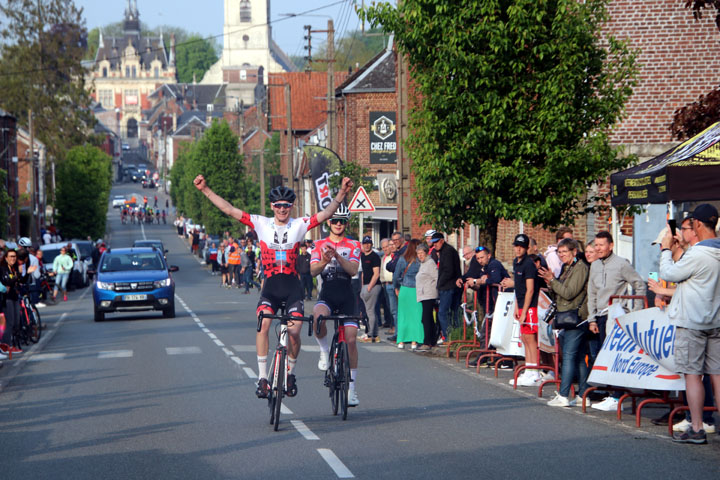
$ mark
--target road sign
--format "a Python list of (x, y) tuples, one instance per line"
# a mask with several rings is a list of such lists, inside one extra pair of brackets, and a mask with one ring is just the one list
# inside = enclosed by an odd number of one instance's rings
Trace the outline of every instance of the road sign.
[(354, 196), (350, 204), (349, 210), (352, 212), (374, 212), (375, 208), (371, 201), (369, 196), (365, 190), (364, 187), (360, 186)]

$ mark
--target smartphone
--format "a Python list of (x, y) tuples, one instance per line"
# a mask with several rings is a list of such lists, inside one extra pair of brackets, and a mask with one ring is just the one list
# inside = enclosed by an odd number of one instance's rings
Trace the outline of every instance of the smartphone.
[(659, 277), (658, 272), (649, 272), (649, 279), (651, 279), (657, 282), (659, 281)]
[(676, 220), (674, 219), (669, 219), (668, 222), (668, 224), (670, 228), (671, 233), (673, 237), (676, 235), (676, 227), (677, 229)]

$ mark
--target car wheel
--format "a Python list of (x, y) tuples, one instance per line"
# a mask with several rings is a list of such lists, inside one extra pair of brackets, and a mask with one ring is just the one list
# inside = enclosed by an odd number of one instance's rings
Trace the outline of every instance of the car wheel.
[(163, 317), (168, 318), (175, 318), (176, 315), (175, 310), (175, 304), (174, 299), (171, 305), (171, 306), (163, 310)]
[(94, 310), (94, 321), (97, 322), (101, 322), (105, 320), (105, 313), (101, 311), (99, 311), (96, 307)]

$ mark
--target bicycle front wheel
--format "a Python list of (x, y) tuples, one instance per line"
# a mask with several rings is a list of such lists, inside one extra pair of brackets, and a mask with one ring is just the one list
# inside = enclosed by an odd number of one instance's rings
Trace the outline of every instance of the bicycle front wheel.
[(269, 388), (268, 399), (268, 405), (270, 412), (270, 424), (273, 425), (275, 421), (275, 408), (276, 398), (274, 393), (275, 373), (276, 362), (277, 356), (277, 352), (272, 358), (272, 360), (268, 370), (271, 374), (268, 379)]
[(341, 376), (341, 382), (340, 397), (342, 417), (343, 420), (347, 420), (348, 406), (349, 385), (351, 378), (349, 359), (347, 344), (344, 341), (341, 345), (341, 367), (342, 371)]
[(331, 400), (332, 415), (337, 415), (339, 406), (340, 393), (337, 383), (339, 373), (338, 364), (338, 352), (336, 338), (334, 338), (329, 354), (329, 358), (332, 363), (330, 369), (326, 373), (329, 377), (327, 383), (329, 391), (329, 395)]
[(32, 342), (36, 343), (40, 340), (41, 334), (42, 324), (40, 315), (37, 308), (33, 305), (28, 312), (28, 321), (29, 337)]
[(276, 401), (275, 399), (274, 412), (274, 430), (277, 431), (279, 427), (279, 422), (282, 402), (284, 391), (284, 382), (287, 369), (287, 354), (284, 348), (277, 353), (278, 357), (276, 360), (277, 368), (276, 367), (277, 375), (276, 385), (274, 386)]

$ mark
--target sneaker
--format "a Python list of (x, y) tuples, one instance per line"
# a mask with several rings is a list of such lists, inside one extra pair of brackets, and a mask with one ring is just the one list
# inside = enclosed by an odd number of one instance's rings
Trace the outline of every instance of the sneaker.
[(329, 367), (328, 354), (328, 353), (321, 351), (320, 356), (318, 363), (318, 369), (322, 371), (327, 371)]
[(366, 343), (370, 343), (372, 342), (372, 338), (367, 335), (368, 334), (363, 334), (359, 339), (361, 342)]
[(416, 351), (418, 347), (417, 343), (415, 342), (414, 341), (411, 345), (411, 351)]
[(422, 344), (424, 345), (419, 346), (417, 349), (418, 352), (427, 352), (431, 350), (431, 347), (428, 345)]
[(67, 295), (64, 295), (63, 298), (64, 301), (67, 301), (68, 300)]
[(47, 305), (41, 302), (39, 302), (35, 304), (35, 307), (40, 308), (45, 308)]
[(296, 383), (296, 378), (294, 374), (290, 374), (287, 376), (286, 395), (289, 397), (293, 397), (297, 395), (297, 391), (298, 391)]
[(14, 346), (9, 348), (9, 353), (18, 354), (24, 353), (23, 352), (23, 350), (21, 348), (15, 347)]
[[(686, 419), (684, 419), (678, 423), (673, 425), (673, 432), (685, 432), (691, 428), (691, 422)], [(716, 432), (716, 428), (715, 425), (703, 422), (703, 429), (706, 433), (711, 434)]]
[(707, 443), (706, 432), (702, 428), (699, 432), (695, 432), (691, 426), (687, 431), (680, 433), (677, 432), (673, 434), (672, 441), (678, 443), (705, 444)]
[(542, 370), (540, 374), (542, 381), (554, 381), (555, 379), (555, 375), (553, 371), (548, 371), (546, 372)]
[(539, 375), (535, 374), (530, 374), (523, 377), (518, 377), (518, 386), (529, 387), (535, 386), (540, 384), (542, 380)]
[(575, 398), (571, 401), (568, 397), (561, 396), (558, 392), (555, 392), (555, 397), (546, 403), (548, 406), (563, 407), (567, 407), (574, 406), (575, 402)]
[(405, 347), (404, 343), (398, 343), (397, 346), (397, 348), (402, 349), (406, 348)]
[(258, 380), (256, 392), (256, 396), (261, 399), (267, 398), (270, 392), (270, 388), (267, 379), (263, 378)]
[(348, 406), (353, 407), (355, 407), (359, 405), (359, 399), (356, 390), (352, 389), (354, 390), (349, 391), (348, 394)]
[(4, 360), (8, 358), (8, 356), (6, 354), (2, 353), (0, 353), (0, 360)]
[[(525, 371), (522, 372), (522, 373), (517, 376), (517, 380), (519, 386), (520, 385), (520, 381), (527, 376)], [(516, 379), (512, 378), (508, 380), (509, 385), (514, 386), (515, 384), (515, 380)]]
[(395, 342), (397, 340), (397, 336), (395, 335), (393, 335), (387, 338), (387, 340), (391, 342)]
[(446, 340), (445, 337), (441, 336), (437, 341), (437, 345), (440, 346), (444, 344)]
[(619, 401), (615, 398), (610, 396), (605, 398), (602, 402), (596, 403), (591, 406), (592, 408), (603, 411), (616, 411)]
[(8, 353), (10, 348), (9, 345), (2, 343), (0, 343), (0, 352), (4, 353)]

